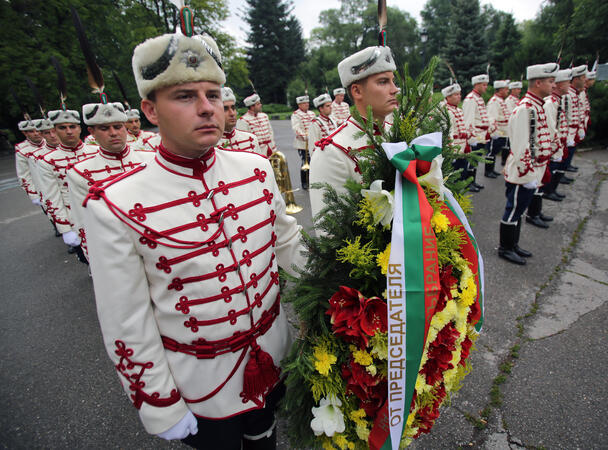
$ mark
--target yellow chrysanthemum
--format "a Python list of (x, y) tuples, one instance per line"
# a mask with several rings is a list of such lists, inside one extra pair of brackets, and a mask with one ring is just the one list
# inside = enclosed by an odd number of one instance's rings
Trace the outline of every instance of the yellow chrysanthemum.
[(367, 351), (363, 350), (354, 350), (353, 355), (354, 361), (363, 366), (368, 366), (373, 363), (373, 359), (372, 357)]
[(381, 269), (381, 273), (386, 276), (390, 257), (391, 248), (391, 244), (389, 243), (383, 252), (380, 253), (377, 257), (377, 264)]
[(314, 348), (313, 355), (315, 360), (314, 362), (315, 368), (321, 375), (328, 376), (330, 370), (332, 365), (337, 362), (337, 357), (327, 351), (327, 349), (321, 346), (317, 346)]
[(477, 293), (477, 289), (474, 278), (472, 277), (467, 279), (466, 284), (464, 289), (460, 295), (460, 301), (463, 305), (468, 306), (472, 305), (474, 303)]
[(443, 232), (447, 231), (449, 227), (449, 219), (443, 213), (439, 212), (435, 212), (431, 219), (431, 223), (436, 233)]
[(335, 433), (333, 437), (333, 443), (337, 446), (342, 450), (352, 449), (354, 448), (354, 444), (347, 440), (347, 438), (342, 434)]

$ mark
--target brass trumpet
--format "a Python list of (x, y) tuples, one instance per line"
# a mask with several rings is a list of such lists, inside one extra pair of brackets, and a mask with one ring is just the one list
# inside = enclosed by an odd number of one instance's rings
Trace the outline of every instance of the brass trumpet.
[(284, 196), (286, 205), (286, 212), (289, 214), (295, 214), (302, 211), (303, 207), (296, 204), (291, 183), (287, 162), (283, 153), (277, 150), (269, 157), (272, 166), (277, 184), (281, 192)]

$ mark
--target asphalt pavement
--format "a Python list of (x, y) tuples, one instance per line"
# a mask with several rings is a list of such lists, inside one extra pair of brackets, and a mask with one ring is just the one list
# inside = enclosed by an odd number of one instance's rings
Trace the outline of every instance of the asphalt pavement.
[[(556, 218), (545, 231), (524, 223), (520, 245), (534, 253), (527, 266), (515, 266), (497, 257), (499, 219), (504, 208), (504, 180), (476, 177), (486, 188), (473, 196), (474, 211), (471, 222), (486, 264), (485, 325), (472, 356), (473, 371), (465, 379), (462, 388), (443, 411), (432, 433), (414, 442), (412, 449), (453, 449), (458, 448), (507, 449), (511, 448), (582, 449), (606, 448), (608, 403), (605, 375), (608, 370), (606, 351), (608, 307), (608, 182), (608, 148), (581, 153), (574, 158), (580, 169), (572, 185), (558, 188), (568, 196), (562, 203), (544, 202), (543, 212)], [(54, 237), (50, 224), (38, 207), (33, 206), (16, 183), (13, 156), (0, 158), (0, 231), (3, 243), (0, 258), (2, 313), (0, 317), (0, 446), (13, 449), (31, 448), (184, 448), (180, 443), (169, 443), (148, 435), (140, 424), (137, 413), (125, 395), (104, 349), (96, 316), (92, 285), (86, 268), (68, 253), (61, 239)], [(296, 202), (305, 209), (294, 217), (306, 228), (311, 228), (310, 209), (307, 192), (299, 189), (299, 157), (292, 147), (293, 135), (288, 121), (272, 121), (278, 147), (287, 156)], [(281, 433), (279, 449), (290, 448)]]

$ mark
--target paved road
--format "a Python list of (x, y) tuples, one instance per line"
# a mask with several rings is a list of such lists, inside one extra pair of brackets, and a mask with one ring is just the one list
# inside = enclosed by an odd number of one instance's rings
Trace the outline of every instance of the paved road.
[[(578, 155), (576, 163), (582, 168), (574, 185), (560, 189), (569, 196), (563, 203), (545, 205), (545, 213), (557, 217), (549, 230), (523, 226), (521, 245), (535, 253), (527, 267), (516, 267), (496, 258), (498, 220), (504, 207), (504, 182), (484, 179), (487, 188), (473, 197), (475, 208), (472, 223), (486, 262), (486, 325), (472, 358), (474, 368), (449, 408), (445, 408), (432, 434), (419, 440), (412, 447), (417, 449), (478, 448), (605, 448), (607, 430), (605, 418), (608, 412), (605, 376), (607, 372), (606, 337), (608, 274), (608, 183), (600, 183), (608, 172), (608, 149)], [(52, 234), (50, 224), (19, 188), (10, 186), (15, 176), (12, 157), (0, 159), (0, 231), (4, 240), (0, 257), (0, 276), (3, 300), (0, 321), (0, 408), (0, 445), (7, 448), (161, 448), (183, 448), (179, 443), (171, 445), (147, 435), (122, 390), (103, 347), (95, 311), (91, 284), (86, 268), (65, 252), (64, 244)], [(293, 136), (287, 121), (273, 123), (279, 147), (287, 156), (294, 188), (299, 187), (299, 158), (291, 146)], [(310, 209), (306, 192), (296, 191), (296, 202), (306, 209), (295, 217), (305, 226), (310, 226)], [(280, 448), (289, 448), (282, 437)]]

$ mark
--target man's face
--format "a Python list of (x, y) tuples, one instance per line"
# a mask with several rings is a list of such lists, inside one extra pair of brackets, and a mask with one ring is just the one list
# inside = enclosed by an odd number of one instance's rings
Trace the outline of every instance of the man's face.
[(572, 85), (575, 89), (580, 90), (584, 88), (586, 80), (586, 75), (582, 75), (577, 77), (572, 78), (572, 82), (571, 80)]
[(306, 112), (309, 110), (309, 102), (298, 103), (298, 107), (301, 111)]
[(351, 93), (359, 111), (363, 110), (363, 114), (366, 115), (367, 106), (371, 105), (373, 113), (375, 119), (383, 121), (385, 117), (398, 107), (396, 96), (398, 89), (394, 82), (394, 74), (389, 71), (371, 75), (362, 81), (353, 83), (351, 87)]
[(479, 94), (483, 94), (486, 92), (488, 85), (488, 83), (484, 83), (479, 83), (475, 84), (474, 88)]
[(319, 106), (318, 109), (321, 115), (328, 116), (331, 114), (331, 105), (330, 101)]
[(141, 123), (139, 118), (133, 118), (128, 120), (125, 124), (126, 128), (130, 133), (134, 134), (138, 134), (141, 128)]
[(59, 144), (59, 140), (56, 134), (54, 129), (48, 129), (50, 130), (45, 130), (41, 131), (41, 133), (43, 137), (50, 146), (56, 146)]
[(28, 131), (24, 131), (23, 133), (27, 139), (31, 142), (35, 144), (39, 144), (42, 140), (42, 138), (43, 138), (41, 134), (38, 130), (34, 129), (35, 130)]
[(55, 131), (60, 141), (64, 146), (71, 147), (75, 147), (79, 143), (80, 139), (81, 128), (79, 124), (67, 123), (63, 123), (55, 125)]
[(336, 93), (335, 98), (336, 103), (342, 103), (344, 100), (345, 95), (343, 94), (337, 94)]
[(518, 99), (521, 93), (521, 88), (514, 88), (512, 89), (511, 90), (511, 95), (512, 95)]
[(554, 76), (549, 78), (546, 78), (535, 80), (535, 84), (538, 91), (539, 97), (543, 98), (551, 94), (555, 86), (555, 80)]
[(89, 131), (94, 137), (100, 146), (100, 147), (109, 152), (113, 153), (117, 153), (125, 149), (127, 138), (127, 129), (123, 122), (116, 122), (114, 123), (97, 125), (89, 127)]
[(205, 81), (200, 81), (165, 87), (155, 91), (155, 100), (143, 99), (141, 105), (142, 109), (150, 122), (158, 126), (163, 145), (170, 151), (178, 155), (194, 158), (200, 157), (210, 148), (217, 144), (224, 130), (224, 108), (219, 84)]
[(495, 91), (496, 95), (503, 99), (507, 97), (509, 92), (508, 86), (504, 88), (500, 88)]
[(561, 95), (565, 95), (568, 91), (570, 85), (570, 81), (568, 80), (564, 80), (566, 81), (557, 82), (556, 85), (555, 83), (557, 92)]
[(261, 102), (257, 102), (253, 107), (253, 110), (255, 114), (262, 112), (262, 104)]
[(592, 87), (594, 85), (595, 81), (595, 79), (589, 79), (587, 78), (585, 82), (585, 87), (588, 88)]
[(461, 99), (461, 92), (457, 92), (455, 93), (450, 95), (446, 97), (446, 100), (450, 105), (455, 106), (456, 106), (460, 103)]
[(224, 132), (231, 132), (236, 125), (238, 116), (236, 106), (234, 101), (224, 101), (223, 106), (225, 118), (225, 123)]

